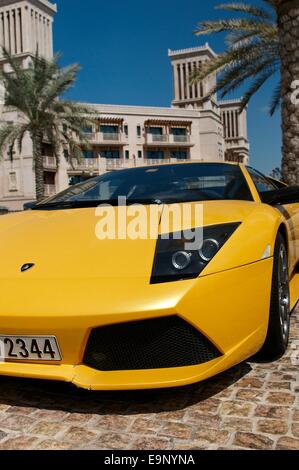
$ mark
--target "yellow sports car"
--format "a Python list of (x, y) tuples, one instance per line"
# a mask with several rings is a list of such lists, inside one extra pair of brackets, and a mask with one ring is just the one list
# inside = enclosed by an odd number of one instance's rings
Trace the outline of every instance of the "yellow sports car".
[(0, 216), (0, 375), (68, 381), (86, 389), (99, 390), (156, 388), (185, 385), (208, 378), (258, 353), (268, 360), (274, 360), (284, 353), (288, 344), (291, 313), (299, 297), (299, 187), (290, 187), (264, 176), (252, 168), (237, 164), (189, 162), (137, 168), (113, 172), (88, 180), (34, 206), (31, 211)]

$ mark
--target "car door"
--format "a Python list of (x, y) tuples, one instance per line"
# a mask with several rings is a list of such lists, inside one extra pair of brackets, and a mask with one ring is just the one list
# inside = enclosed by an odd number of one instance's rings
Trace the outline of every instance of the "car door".
[[(293, 203), (289, 204), (278, 206), (277, 207), (283, 215), (290, 230), (290, 243), (289, 250), (291, 269), (298, 263), (299, 259), (299, 203)], [(281, 189), (281, 185), (277, 184), (271, 179), (269, 179), (261, 173), (250, 167), (246, 167), (257, 190), (260, 195), (268, 191), (272, 191), (276, 189)]]

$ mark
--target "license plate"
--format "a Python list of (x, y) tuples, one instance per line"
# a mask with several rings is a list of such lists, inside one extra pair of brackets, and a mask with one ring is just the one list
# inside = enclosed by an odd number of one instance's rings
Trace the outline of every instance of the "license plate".
[(61, 361), (62, 357), (56, 337), (52, 336), (10, 336), (0, 335), (0, 361), (24, 361), (28, 360), (33, 361)]

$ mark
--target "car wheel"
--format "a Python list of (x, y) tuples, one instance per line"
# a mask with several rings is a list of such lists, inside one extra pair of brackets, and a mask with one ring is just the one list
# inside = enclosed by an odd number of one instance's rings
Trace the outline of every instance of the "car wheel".
[(288, 346), (290, 329), (290, 294), (289, 281), (288, 258), (286, 244), (282, 235), (279, 232), (275, 244), (274, 257), (274, 261), (272, 281), (271, 299), (269, 321), (268, 330), (265, 342), (258, 356), (262, 359), (271, 361), (279, 358), (285, 353)]

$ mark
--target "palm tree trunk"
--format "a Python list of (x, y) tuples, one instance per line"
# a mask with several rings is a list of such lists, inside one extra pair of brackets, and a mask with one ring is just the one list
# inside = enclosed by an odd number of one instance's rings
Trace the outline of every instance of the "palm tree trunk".
[(282, 162), (282, 175), (284, 180), (289, 184), (299, 184), (299, 105), (294, 99), (294, 88), (292, 88), (292, 84), (299, 79), (299, 0), (281, 0), (278, 9), (278, 19), (281, 62), (281, 72), (282, 120), (283, 143), (282, 150), (283, 155)]
[(37, 202), (41, 202), (45, 198), (44, 183), (44, 169), (43, 165), (42, 146), (42, 136), (41, 132), (31, 133), (31, 137), (33, 145), (33, 155), (35, 174), (35, 178), (36, 198)]

